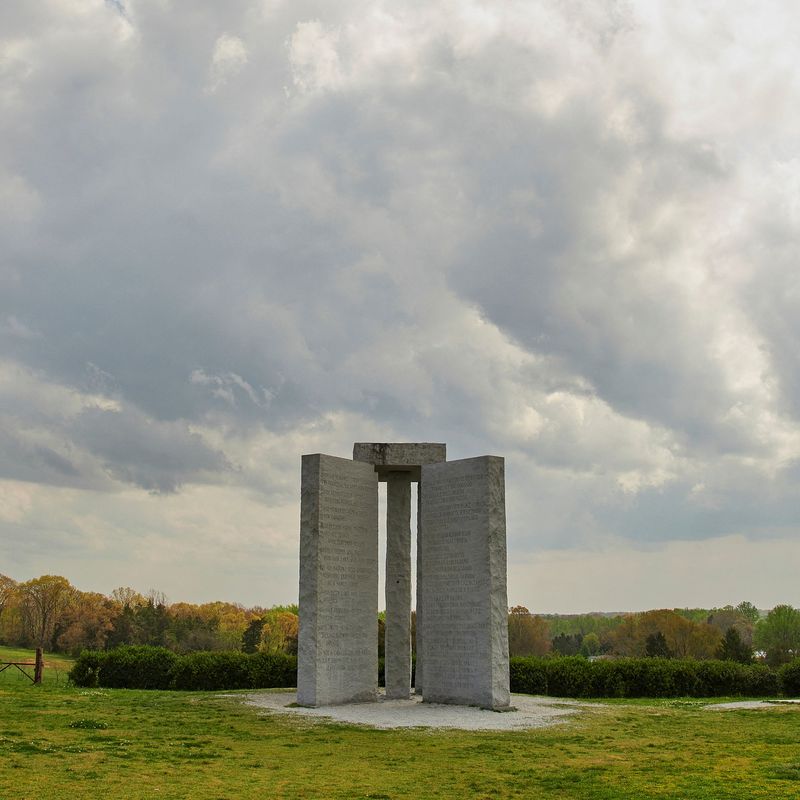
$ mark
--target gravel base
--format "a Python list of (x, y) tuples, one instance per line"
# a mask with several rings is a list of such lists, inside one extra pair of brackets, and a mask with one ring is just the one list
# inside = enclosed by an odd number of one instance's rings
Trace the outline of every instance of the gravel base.
[(772, 700), (770, 701), (740, 701), (712, 704), (703, 706), (704, 710), (721, 711), (747, 709), (774, 709), (782, 705), (800, 704), (800, 700)]
[(591, 705), (574, 701), (524, 695), (512, 695), (511, 703), (517, 711), (495, 712), (473, 707), (426, 703), (415, 697), (408, 700), (387, 700), (382, 693), (377, 702), (315, 708), (290, 707), (296, 700), (296, 692), (270, 692), (244, 695), (247, 703), (274, 713), (289, 714), (305, 718), (333, 721), (384, 729), (417, 727), (440, 729), (483, 730), (520, 730), (546, 727), (565, 722), (568, 717)]

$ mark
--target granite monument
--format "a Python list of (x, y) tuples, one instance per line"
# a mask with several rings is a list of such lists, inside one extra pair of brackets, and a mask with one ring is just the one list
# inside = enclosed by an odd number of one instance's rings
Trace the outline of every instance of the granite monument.
[(504, 459), (490, 456), (447, 462), (444, 443), (355, 443), (352, 460), (317, 454), (302, 457), (298, 685), (298, 704), (316, 706), (377, 700), (378, 481), (387, 484), (387, 502), (385, 682), (387, 699), (406, 699), (411, 692), (411, 482), (418, 482), (416, 628), (417, 650), (415, 690), (427, 702), (475, 705), (499, 710), (509, 707)]

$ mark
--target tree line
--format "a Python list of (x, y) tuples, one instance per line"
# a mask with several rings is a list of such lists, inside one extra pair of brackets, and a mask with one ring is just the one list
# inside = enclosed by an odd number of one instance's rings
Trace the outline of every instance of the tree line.
[(78, 590), (63, 576), (44, 575), (25, 582), (19, 582), (0, 574), (0, 644), (24, 647), (40, 647), (50, 652), (62, 652), (76, 655), (85, 649), (106, 650), (122, 645), (152, 645), (165, 647), (177, 653), (242, 650), (246, 652), (273, 652), (297, 653), (298, 618), (296, 605), (247, 608), (238, 604), (223, 602), (195, 604), (181, 602), (169, 603), (163, 593), (154, 590), (144, 595), (128, 587), (117, 588), (109, 595)]
[[(76, 655), (83, 650), (109, 650), (121, 645), (152, 645), (165, 647), (179, 654), (200, 651), (231, 651), (296, 654), (299, 622), (297, 605), (247, 608), (241, 605), (221, 601), (203, 604), (169, 603), (163, 593), (154, 590), (144, 595), (128, 587), (117, 588), (109, 595), (80, 591), (62, 576), (45, 575), (22, 583), (0, 574), (0, 644), (31, 647)], [(667, 609), (625, 614), (537, 615), (522, 606), (510, 608), (508, 618), (510, 656), (658, 657), (663, 658), (720, 659), (749, 663), (758, 659), (777, 666), (800, 656), (800, 610), (781, 604), (764, 614), (748, 601), (738, 605), (712, 609)], [(378, 618), (379, 656), (383, 655), (384, 613)], [(415, 640), (415, 616), (412, 612), (412, 648)]]
[(800, 611), (789, 605), (779, 605), (764, 614), (751, 603), (743, 602), (738, 605), (712, 609), (666, 609), (624, 614), (536, 615), (520, 605), (509, 610), (509, 649), (512, 656), (582, 655), (589, 657), (651, 657), (704, 660), (718, 659), (749, 663), (759, 659), (776, 666), (800, 656)]

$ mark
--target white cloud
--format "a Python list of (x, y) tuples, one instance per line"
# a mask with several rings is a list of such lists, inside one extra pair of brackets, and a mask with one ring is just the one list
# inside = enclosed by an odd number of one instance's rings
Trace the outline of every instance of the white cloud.
[(214, 94), (229, 81), (238, 75), (248, 62), (248, 51), (243, 41), (238, 37), (228, 34), (222, 34), (215, 42), (210, 64), (207, 91)]
[(336, 30), (326, 30), (318, 19), (299, 23), (289, 43), (289, 59), (292, 69), (294, 83), (301, 92), (311, 92), (335, 88), (341, 84), (342, 77), (337, 46), (340, 33)]
[[(800, 470), (800, 297), (797, 280), (800, 89), (793, 36), (800, 20), (781, 3), (654, 6), (609, 2), (408, 3), (198, 2), (183, 16), (163, 2), (19, 4), (5, 15), (0, 38), (0, 249), (0, 475), (14, 487), (35, 487), (25, 504), (6, 502), (31, 544), (14, 563), (27, 572), (54, 553), (96, 552), (108, 524), (107, 569), (120, 576), (152, 543), (165, 557), (146, 568), (181, 575), (181, 556), (217, 527), (235, 544), (236, 533), (211, 506), (240, 507), (243, 531), (270, 520), (269, 548), (285, 558), (296, 543), (297, 463), (302, 451), (347, 454), (354, 440), (444, 440), (453, 458), (491, 452), (508, 456), (509, 541), (514, 559), (544, 548), (586, 565), (590, 542), (609, 542), (609, 558), (638, 545), (745, 537), (731, 552), (746, 560), (797, 537)], [(179, 591), (205, 591), (215, 555), (202, 545)], [(283, 586), (285, 562), (271, 569), (265, 585)], [(66, 533), (53, 533), (59, 503)], [(143, 550), (126, 543), (125, 531), (135, 531)]]

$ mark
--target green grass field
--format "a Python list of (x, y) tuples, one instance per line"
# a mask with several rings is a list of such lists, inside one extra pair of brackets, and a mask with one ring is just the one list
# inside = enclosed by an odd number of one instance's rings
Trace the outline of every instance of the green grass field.
[[(75, 661), (67, 656), (45, 653), (44, 660), (43, 684), (48, 685), (54, 685), (67, 686), (67, 674)], [(0, 646), (0, 668), (3, 662), (28, 662), (33, 663), (35, 659), (35, 651), (31, 650)], [(0, 673), (0, 688), (16, 685), (32, 685), (17, 667), (11, 667)], [(23, 667), (26, 673), (33, 676), (34, 672), (34, 667)]]
[(382, 731), (263, 715), (234, 698), (214, 694), (75, 689), (51, 680), (40, 687), (17, 681), (0, 682), (0, 799), (31, 800), (54, 797), (116, 799), (163, 798), (199, 800), (297, 798), (600, 798), (706, 798), (715, 800), (753, 798), (800, 798), (800, 707), (780, 707), (773, 710), (710, 713), (701, 709), (702, 701), (609, 702), (553, 729), (511, 733)]

